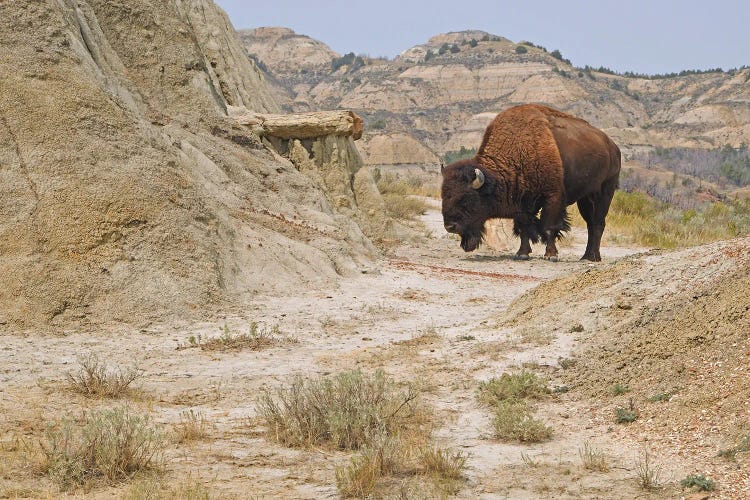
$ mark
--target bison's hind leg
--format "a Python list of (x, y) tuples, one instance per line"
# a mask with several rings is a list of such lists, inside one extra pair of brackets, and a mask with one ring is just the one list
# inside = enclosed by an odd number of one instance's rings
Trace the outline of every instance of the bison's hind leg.
[(600, 245), (605, 226), (605, 219), (609, 209), (617, 184), (617, 177), (612, 180), (605, 182), (600, 193), (597, 193), (581, 199), (577, 202), (579, 210), (587, 225), (588, 238), (585, 253), (580, 260), (588, 260), (596, 262), (601, 261), (600, 249)]

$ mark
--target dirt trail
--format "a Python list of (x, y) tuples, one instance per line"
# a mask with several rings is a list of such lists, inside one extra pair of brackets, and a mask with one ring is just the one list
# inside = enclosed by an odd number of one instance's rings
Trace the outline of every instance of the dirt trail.
[[(574, 341), (569, 332), (535, 331), (519, 332), (497, 327), (497, 319), (513, 300), (538, 284), (560, 276), (579, 272), (634, 253), (639, 249), (610, 246), (603, 248), (604, 263), (579, 262), (586, 241), (575, 231), (572, 244), (561, 247), (561, 262), (546, 262), (536, 247), (531, 261), (518, 261), (483, 247), (471, 254), (463, 254), (457, 241), (443, 231), (439, 213), (432, 209), (423, 219), (431, 235), (422, 244), (400, 247), (367, 273), (344, 280), (338, 289), (258, 299), (250, 309), (212, 323), (164, 325), (138, 331), (114, 328), (96, 332), (72, 333), (63, 337), (43, 335), (3, 337), (0, 352), (0, 439), (7, 441), (19, 434), (31, 435), (48, 421), (67, 413), (78, 414), (82, 409), (112, 404), (105, 401), (92, 403), (65, 390), (64, 374), (76, 367), (76, 356), (93, 351), (112, 364), (127, 365), (135, 362), (144, 372), (141, 384), (147, 396), (145, 401), (130, 404), (149, 409), (160, 423), (177, 423), (181, 410), (200, 409), (216, 426), (210, 440), (187, 448), (175, 445), (168, 450), (168, 474), (196, 478), (220, 494), (242, 497), (249, 491), (262, 497), (310, 498), (337, 497), (333, 468), (347, 460), (347, 454), (284, 448), (265, 439), (259, 427), (247, 426), (259, 388), (285, 382), (292, 374), (327, 374), (354, 367), (370, 370), (381, 367), (398, 380), (420, 379), (428, 382), (427, 402), (435, 407), (440, 423), (437, 437), (440, 443), (469, 453), (468, 482), (458, 496), (468, 498), (533, 498), (630, 497), (644, 494), (635, 487), (633, 465), (638, 448), (608, 440), (608, 423), (595, 421), (562, 395), (543, 405), (537, 413), (554, 427), (554, 439), (541, 445), (517, 445), (498, 442), (490, 437), (489, 413), (475, 402), (477, 382), (524, 364), (553, 375), (559, 359), (568, 357)], [(214, 353), (187, 347), (190, 338), (218, 336), (225, 324), (231, 332), (245, 331), (253, 320), (266, 327), (277, 326), (298, 341), (260, 351)], [(611, 472), (597, 473), (582, 470), (578, 451), (586, 439), (610, 455)], [(0, 470), (0, 493), (19, 483), (41, 497), (55, 487), (32, 476), (3, 475)], [(90, 492), (91, 497), (108, 497), (123, 490), (115, 488)]]

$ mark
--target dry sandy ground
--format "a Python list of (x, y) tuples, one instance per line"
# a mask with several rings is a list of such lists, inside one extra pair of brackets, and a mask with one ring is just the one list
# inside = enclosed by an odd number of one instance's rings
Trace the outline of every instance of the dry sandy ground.
[[(571, 244), (561, 247), (561, 262), (546, 262), (538, 248), (530, 261), (520, 262), (484, 247), (472, 254), (463, 254), (456, 240), (444, 233), (438, 211), (431, 211), (424, 217), (431, 234), (422, 245), (400, 247), (369, 272), (343, 281), (338, 290), (300, 293), (292, 296), (259, 298), (245, 313), (204, 324), (159, 326), (136, 331), (120, 329), (55, 336), (47, 335), (5, 336), (0, 343), (0, 441), (0, 496), (59, 497), (55, 485), (22, 464), (18, 442), (38, 440), (47, 422), (66, 414), (79, 415), (84, 409), (124, 403), (88, 400), (66, 389), (65, 374), (77, 367), (77, 355), (94, 351), (114, 367), (135, 364), (143, 370), (141, 398), (125, 403), (150, 414), (165, 426), (179, 421), (181, 411), (199, 409), (214, 425), (208, 439), (188, 445), (173, 444), (168, 447), (165, 482), (179, 484), (188, 478), (207, 485), (213, 496), (233, 498), (337, 498), (334, 467), (346, 462), (351, 454), (321, 450), (289, 449), (266, 439), (255, 417), (254, 403), (260, 388), (285, 383), (292, 374), (328, 374), (355, 367), (370, 370), (380, 367), (397, 380), (422, 380), (428, 389), (425, 402), (434, 407), (438, 419), (437, 442), (469, 453), (467, 480), (459, 498), (643, 498), (680, 497), (678, 482), (688, 471), (680, 461), (656, 454), (652, 457), (662, 468), (662, 479), (672, 484), (656, 492), (646, 492), (637, 486), (635, 467), (643, 445), (622, 437), (610, 422), (595, 418), (591, 411), (562, 393), (543, 403), (536, 413), (555, 429), (551, 442), (529, 445), (501, 443), (491, 437), (489, 412), (476, 402), (477, 383), (521, 365), (540, 370), (554, 383), (560, 360), (569, 356), (575, 340), (569, 332), (541, 331), (514, 332), (494, 325), (513, 300), (545, 280), (609, 263), (639, 251), (633, 248), (605, 246), (601, 265), (578, 261), (585, 243), (579, 230)], [(226, 324), (231, 331), (244, 332), (253, 320), (298, 340), (260, 351), (212, 352), (186, 347), (190, 336), (215, 337)], [(584, 470), (578, 452), (586, 440), (607, 455), (609, 473)], [(129, 485), (74, 492), (77, 497), (109, 498), (127, 493)]]

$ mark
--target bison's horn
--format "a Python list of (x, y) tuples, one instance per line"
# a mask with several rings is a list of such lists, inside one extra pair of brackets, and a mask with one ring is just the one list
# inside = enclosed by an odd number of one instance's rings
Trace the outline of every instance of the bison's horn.
[(472, 188), (477, 189), (481, 188), (485, 181), (485, 177), (482, 171), (476, 168), (475, 169), (475, 178), (472, 182)]

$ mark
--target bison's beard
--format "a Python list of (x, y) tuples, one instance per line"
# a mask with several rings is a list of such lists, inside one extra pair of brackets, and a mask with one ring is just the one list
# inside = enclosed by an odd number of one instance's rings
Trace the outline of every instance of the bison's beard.
[(470, 252), (475, 250), (481, 244), (483, 237), (483, 231), (465, 231), (461, 236), (461, 241), (460, 245), (462, 249), (466, 252)]

